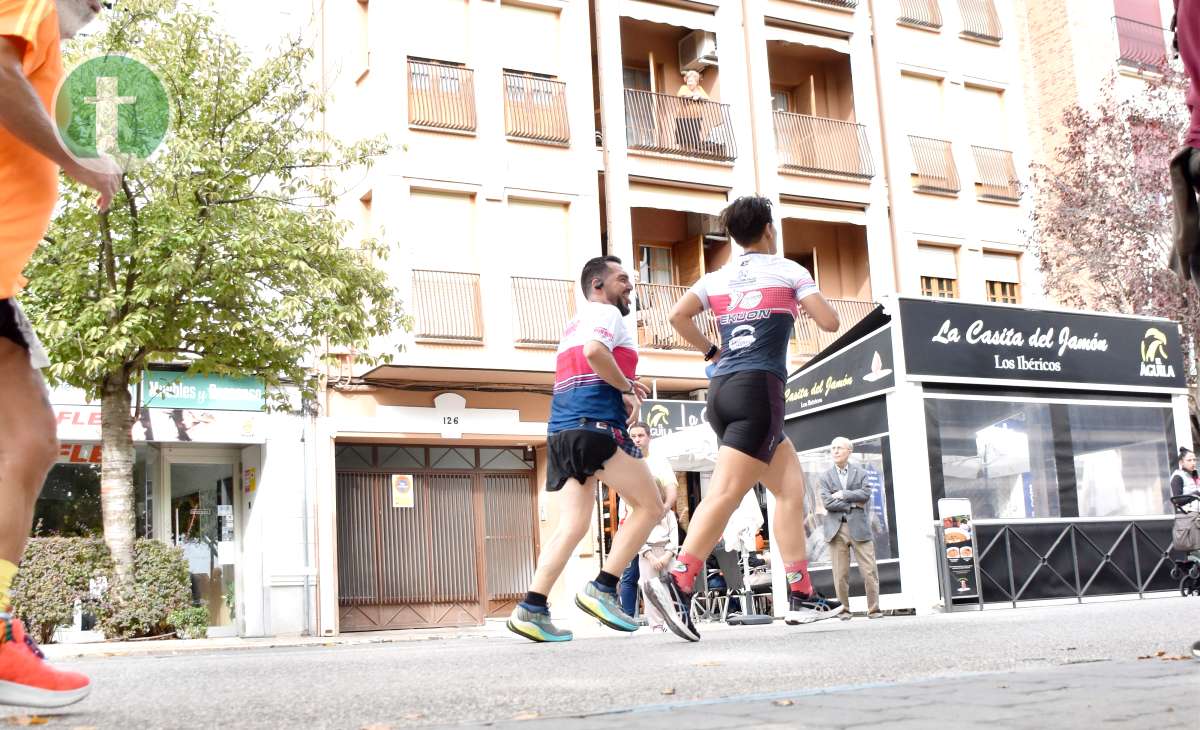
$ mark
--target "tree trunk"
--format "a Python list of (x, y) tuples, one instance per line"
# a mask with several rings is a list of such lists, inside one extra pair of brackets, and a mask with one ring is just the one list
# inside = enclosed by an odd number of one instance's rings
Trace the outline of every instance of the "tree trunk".
[(133, 574), (133, 546), (135, 535), (135, 516), (133, 470), (135, 455), (132, 432), (131, 400), (128, 375), (123, 372), (109, 376), (104, 383), (101, 396), (102, 447), (101, 498), (104, 537), (113, 558), (118, 582), (127, 585)]

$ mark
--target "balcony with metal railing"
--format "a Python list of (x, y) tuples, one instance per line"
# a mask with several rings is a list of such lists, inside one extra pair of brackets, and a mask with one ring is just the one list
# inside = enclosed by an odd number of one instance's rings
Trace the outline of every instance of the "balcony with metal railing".
[(929, 192), (945, 194), (957, 194), (961, 188), (953, 156), (951, 143), (944, 140), (908, 135), (916, 171), (914, 189), (920, 192)]
[(729, 105), (707, 100), (697, 100), (666, 94), (627, 88), (625, 92), (625, 111), (627, 143), (630, 150), (663, 154), (698, 159), (728, 162), (735, 160), (737, 152)]
[(858, 0), (807, 0), (814, 4), (828, 6), (843, 9), (854, 10), (858, 4)]
[(1161, 72), (1168, 65), (1167, 46), (1167, 30), (1157, 26), (1122, 17), (1114, 16), (1112, 20), (1114, 24), (1119, 50), (1118, 62), (1123, 65), (1132, 67), (1142, 71)]
[(961, 33), (964, 37), (996, 43), (1000, 42), (1003, 38), (1003, 32), (998, 14), (993, 0), (958, 0), (962, 23)]
[(936, 30), (942, 28), (943, 22), (938, 0), (900, 0), (900, 9), (897, 21), (901, 24)]
[(418, 341), (449, 344), (482, 344), (484, 332), (479, 274), (473, 273), (421, 270), (413, 270), (412, 295), (414, 322), (413, 334)]
[(510, 72), (504, 72), (505, 94), (505, 126), (507, 136), (511, 139), (561, 145), (569, 145), (570, 133), (568, 120), (565, 82), (543, 77)]
[(514, 316), (514, 341), (519, 346), (553, 348), (558, 344), (563, 332), (564, 325), (575, 313), (574, 282), (568, 280), (512, 276), (512, 293)]
[[(660, 350), (673, 350), (694, 351), (691, 345), (679, 335), (669, 322), (669, 315), (676, 301), (688, 291), (689, 287), (677, 285), (638, 283), (637, 289), (638, 326), (639, 344), (643, 347)], [(712, 342), (719, 342), (719, 337), (716, 320), (711, 311), (704, 311), (694, 319), (696, 324)]]
[(812, 357), (831, 344), (861, 320), (875, 308), (875, 302), (847, 299), (839, 299), (831, 298), (827, 299), (839, 315), (839, 328), (834, 332), (827, 332), (819, 328), (805, 313), (801, 313), (795, 324), (794, 354), (801, 357)]
[(862, 124), (776, 110), (773, 118), (781, 171), (824, 176), (845, 177), (868, 181), (875, 173), (865, 128)]
[(476, 131), (476, 113), (474, 97), (473, 70), (462, 66), (426, 60), (408, 59), (408, 105), (410, 126), (467, 133)]
[(1016, 172), (1012, 151), (976, 146), (972, 146), (978, 179), (978, 195), (981, 200), (1016, 202), (1020, 200), (1022, 193), (1021, 184)]

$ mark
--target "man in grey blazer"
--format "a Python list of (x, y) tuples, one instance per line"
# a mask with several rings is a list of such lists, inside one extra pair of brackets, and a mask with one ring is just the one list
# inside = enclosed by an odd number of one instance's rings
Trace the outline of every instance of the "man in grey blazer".
[(846, 437), (836, 437), (830, 446), (835, 465), (819, 478), (820, 494), (827, 512), (824, 519), (824, 536), (830, 545), (833, 575), (837, 597), (843, 608), (838, 618), (849, 621), (851, 615), (849, 608), (849, 575), (850, 553), (853, 549), (866, 590), (868, 605), (868, 618), (882, 618), (879, 606), (879, 584), (870, 523), (870, 501), (873, 488), (869, 482), (866, 470), (848, 462), (853, 446)]

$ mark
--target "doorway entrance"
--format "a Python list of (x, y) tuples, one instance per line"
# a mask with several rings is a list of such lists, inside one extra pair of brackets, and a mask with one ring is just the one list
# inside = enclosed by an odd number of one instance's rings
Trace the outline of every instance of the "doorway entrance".
[(187, 449), (166, 449), (163, 460), (164, 490), (162, 524), (169, 530), (168, 541), (182, 549), (189, 567), (193, 605), (205, 607), (209, 614), (209, 637), (239, 636), (238, 589), (238, 566), (240, 551), (240, 460), (238, 451), (217, 450), (198, 452)]

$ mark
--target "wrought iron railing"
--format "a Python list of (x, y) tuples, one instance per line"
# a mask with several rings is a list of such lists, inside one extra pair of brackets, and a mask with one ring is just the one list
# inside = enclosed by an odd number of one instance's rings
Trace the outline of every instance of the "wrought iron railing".
[(515, 342), (521, 344), (551, 346), (557, 345), (562, 335), (565, 323), (575, 314), (574, 282), (566, 280), (513, 276), (512, 282), (515, 328)]
[(465, 67), (429, 61), (409, 59), (408, 64), (408, 97), (409, 121), (411, 125), (469, 132), (476, 130), (476, 115), (473, 82), (473, 70)]
[(1012, 152), (1005, 150), (976, 146), (972, 147), (980, 187), (979, 196), (984, 199), (1019, 201), (1022, 194), (1021, 184), (1016, 172)]
[(993, 0), (958, 0), (963, 25), (962, 30), (963, 35), (985, 40), (997, 42), (1002, 40), (1003, 34), (999, 18)]
[(825, 175), (843, 176), (869, 180), (874, 174), (873, 162), (865, 129), (861, 124), (781, 111), (774, 111), (774, 124), (781, 169)]
[(505, 88), (505, 116), (506, 134), (513, 138), (562, 144), (569, 144), (570, 134), (567, 111), (565, 82), (544, 78), (506, 72), (504, 76)]
[(942, 16), (940, 12), (939, 0), (900, 0), (900, 12), (898, 18), (898, 22), (927, 28), (940, 29), (943, 24)]
[(1006, 601), (1015, 607), (1019, 601), (1052, 598), (1074, 598), (1081, 603), (1084, 597), (1125, 593), (1142, 595), (1151, 591), (1170, 590), (1175, 587), (1170, 575), (1173, 564), (1170, 549), (1172, 520), (1165, 518), (1066, 522), (1031, 521), (1023, 523), (974, 522), (976, 553), (981, 582), (977, 603)]
[(820, 5), (826, 5), (835, 7), (852, 9), (856, 8), (858, 4), (858, 0), (810, 0), (810, 1)]
[(483, 342), (483, 325), (479, 274), (471, 273), (422, 270), (413, 270), (414, 336), (420, 339), (455, 342), (479, 343)]
[(730, 162), (736, 158), (736, 147), (729, 105), (706, 100), (699, 100), (634, 89), (625, 89), (627, 143), (630, 149)]
[(1161, 27), (1126, 18), (1114, 16), (1113, 20), (1118, 40), (1119, 54), (1119, 62), (1139, 68), (1154, 71), (1162, 71), (1168, 64), (1166, 30)]
[(796, 354), (802, 356), (811, 356), (820, 352), (869, 314), (876, 306), (873, 302), (849, 299), (827, 299), (839, 315), (839, 328), (833, 332), (827, 332), (821, 329), (802, 311), (795, 323), (795, 336)]
[(910, 135), (909, 139), (917, 174), (916, 189), (922, 191), (948, 193), (957, 193), (961, 188), (953, 156), (951, 143), (947, 141)]
[[(685, 350), (692, 349), (691, 345), (678, 334), (669, 322), (669, 315), (676, 301), (688, 291), (687, 286), (638, 283), (637, 288), (637, 296), (639, 341), (642, 346), (662, 350)], [(719, 335), (715, 317), (711, 311), (706, 311), (695, 317), (695, 322), (712, 342), (719, 342)]]

